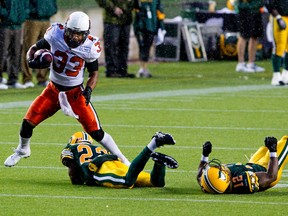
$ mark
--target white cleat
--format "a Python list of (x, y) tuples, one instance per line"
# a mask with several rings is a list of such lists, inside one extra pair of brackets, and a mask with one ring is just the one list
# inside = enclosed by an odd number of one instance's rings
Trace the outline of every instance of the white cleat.
[(22, 158), (26, 158), (30, 156), (31, 154), (30, 148), (26, 148), (28, 149), (21, 149), (19, 150), (15, 149), (14, 151), (15, 153), (11, 155), (5, 160), (4, 165), (8, 167), (11, 167), (17, 164), (21, 159)]
[(281, 77), (282, 75), (282, 81), (285, 83), (283, 84), (288, 84), (288, 70), (283, 69), (282, 72)]
[(271, 85), (276, 86), (281, 86), (285, 85), (285, 84), (282, 79), (281, 73), (279, 72), (273, 72), (272, 80), (271, 81)]

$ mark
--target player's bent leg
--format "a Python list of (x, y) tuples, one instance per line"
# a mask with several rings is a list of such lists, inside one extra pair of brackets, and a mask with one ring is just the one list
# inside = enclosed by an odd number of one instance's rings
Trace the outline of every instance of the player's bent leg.
[(129, 167), (129, 169), (126, 176), (126, 183), (128, 187), (132, 186), (136, 181), (139, 174), (144, 168), (147, 162), (150, 158), (151, 150), (146, 146), (140, 153), (131, 163)]
[(165, 181), (166, 167), (163, 165), (157, 164), (159, 163), (154, 163), (154, 164), (153, 168), (151, 172), (151, 176), (150, 180), (153, 186), (156, 187), (164, 187), (165, 185)]
[(249, 163), (254, 163), (265, 167), (266, 168), (267, 168), (269, 160), (269, 157), (267, 161), (263, 161), (263, 159), (268, 152), (269, 154), (269, 151), (267, 147), (263, 146), (261, 146), (252, 156), (249, 161)]
[(33, 130), (34, 126), (31, 125), (28, 121), (24, 119), (21, 126), (19, 138), (19, 143), (16, 149), (14, 149), (14, 153), (7, 158), (4, 163), (5, 166), (10, 167), (11, 167), (17, 164), (21, 159), (22, 158), (26, 158), (30, 156), (31, 155), (30, 144), (30, 138), (32, 135)]
[(278, 169), (277, 180), (271, 183), (270, 186), (272, 187), (276, 185), (281, 179), (283, 170), (284, 169), (286, 164), (288, 160), (288, 136), (284, 136), (281, 138), (282, 139), (278, 141), (277, 146), (278, 164)]

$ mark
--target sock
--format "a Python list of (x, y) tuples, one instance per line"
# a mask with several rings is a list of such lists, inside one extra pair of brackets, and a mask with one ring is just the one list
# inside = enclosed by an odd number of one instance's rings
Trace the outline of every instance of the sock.
[(126, 182), (127, 186), (131, 187), (136, 181), (139, 174), (144, 168), (147, 162), (150, 158), (150, 154), (153, 152), (147, 147), (146, 146), (132, 162), (126, 175)]
[(249, 62), (251, 63), (247, 63), (247, 67), (250, 68), (254, 67), (255, 63), (253, 62)]
[(282, 64), (282, 57), (278, 56), (274, 54), (272, 54), (272, 63), (273, 71), (275, 72), (279, 72)]
[(20, 148), (25, 149), (30, 148), (30, 138), (24, 138), (19, 135), (19, 144), (17, 148), (18, 150)]
[(165, 185), (165, 181), (166, 167), (162, 165), (160, 165), (156, 163), (154, 163), (154, 165), (150, 175), (150, 180), (153, 185), (153, 186), (158, 187), (164, 187)]
[(155, 142), (155, 137), (153, 137), (153, 138), (147, 146), (152, 152), (157, 148), (156, 141)]
[(122, 162), (128, 166), (130, 165), (130, 163), (129, 161), (122, 153), (113, 139), (112, 136), (105, 132), (104, 131), (104, 136), (102, 140), (99, 143), (104, 147), (110, 152), (118, 156)]
[(287, 70), (288, 70), (288, 54), (285, 54), (284, 59), (284, 69)]

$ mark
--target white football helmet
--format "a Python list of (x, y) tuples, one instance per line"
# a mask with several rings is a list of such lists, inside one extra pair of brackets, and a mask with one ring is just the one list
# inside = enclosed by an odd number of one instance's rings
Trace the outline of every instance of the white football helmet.
[[(80, 11), (77, 11), (70, 14), (65, 24), (65, 31), (64, 35), (65, 37), (65, 41), (69, 47), (74, 48), (75, 48), (79, 46), (85, 41), (87, 37), (90, 32), (90, 20), (88, 15)], [(74, 34), (78, 35), (77, 39), (76, 37), (75, 39)]]

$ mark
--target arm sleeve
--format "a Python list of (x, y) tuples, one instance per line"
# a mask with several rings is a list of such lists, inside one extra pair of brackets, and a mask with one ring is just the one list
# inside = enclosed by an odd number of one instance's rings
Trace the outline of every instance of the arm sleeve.
[(98, 66), (99, 68), (98, 63), (98, 59), (94, 60), (96, 61), (86, 63), (86, 65), (88, 72), (91, 72), (98, 71)]
[(38, 49), (46, 49), (50, 50), (51, 47), (49, 43), (43, 38), (41, 39), (40, 40), (36, 42), (36, 45)]

